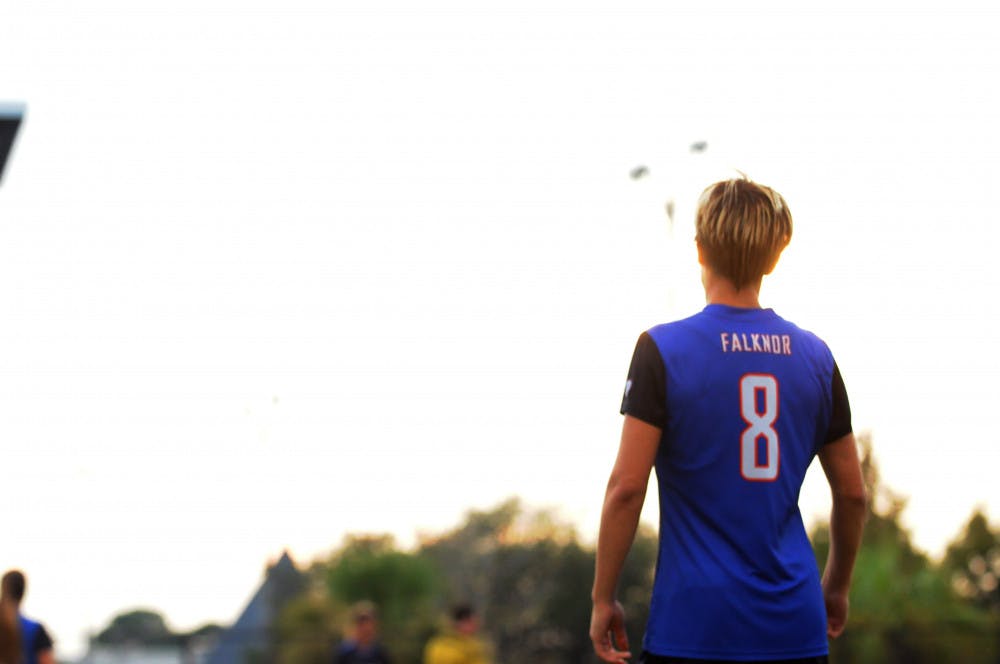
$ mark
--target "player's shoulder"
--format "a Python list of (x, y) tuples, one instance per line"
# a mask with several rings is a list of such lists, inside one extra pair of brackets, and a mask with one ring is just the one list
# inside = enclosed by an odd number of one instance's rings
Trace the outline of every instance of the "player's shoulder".
[(816, 333), (793, 322), (776, 315), (789, 330), (796, 340), (795, 346), (806, 351), (805, 357), (820, 366), (830, 369), (835, 361), (832, 351), (826, 341)]
[(357, 644), (352, 641), (346, 640), (340, 643), (337, 648), (336, 652), (338, 656), (354, 654), (357, 650)]
[(687, 333), (698, 327), (703, 321), (705, 316), (704, 312), (698, 312), (687, 317), (657, 324), (647, 329), (644, 334), (656, 339)]
[(829, 350), (828, 344), (818, 334), (791, 321), (775, 314), (776, 317), (791, 328), (795, 334), (808, 343), (812, 344), (818, 348)]
[(42, 627), (41, 623), (26, 616), (22, 614), (18, 616), (22, 629), (27, 629), (33, 631), (38, 629)]
[(54, 643), (52, 637), (41, 622), (24, 616), (22, 613), (18, 616), (23, 637), (32, 644), (32, 648), (36, 651), (51, 649)]
[(667, 323), (658, 324), (649, 328), (641, 334), (637, 343), (637, 352), (648, 357), (656, 356), (663, 358), (672, 350), (684, 345), (683, 341), (684, 337), (682, 328), (679, 324), (680, 320)]

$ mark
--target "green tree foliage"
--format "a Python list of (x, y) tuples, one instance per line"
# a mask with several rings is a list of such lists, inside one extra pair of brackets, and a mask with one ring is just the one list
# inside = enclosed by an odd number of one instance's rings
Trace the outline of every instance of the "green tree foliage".
[[(913, 546), (910, 534), (901, 523), (906, 501), (881, 484), (869, 437), (859, 437), (862, 453), (862, 465), (869, 497), (869, 513), (852, 583), (849, 621), (844, 635), (831, 643), (831, 661), (917, 664), (949, 660), (967, 662), (994, 662), (995, 652), (988, 617), (970, 607), (957, 596), (946, 572)], [(825, 562), (829, 549), (829, 529), (825, 524), (815, 529), (812, 538), (818, 561)]]
[[(495, 646), (497, 662), (531, 662), (535, 664), (582, 664), (595, 662), (588, 636), (594, 551), (579, 544), (575, 531), (546, 510), (527, 512), (517, 500), (510, 500), (489, 511), (470, 511), (463, 522), (453, 530), (426, 540), (413, 552), (401, 551), (390, 536), (349, 537), (333, 556), (312, 566), (310, 590), (288, 605), (282, 614), (278, 629), (280, 644), (278, 659), (279, 664), (316, 664), (329, 661), (331, 648), (348, 622), (350, 605), (361, 600), (373, 601), (380, 608), (382, 640), (399, 662), (420, 662), (423, 646), (433, 633), (446, 626), (448, 609), (457, 602), (473, 602), (481, 616), (485, 635)], [(637, 645), (644, 629), (656, 552), (655, 534), (641, 528), (623, 571), (620, 596), (627, 609), (629, 635)]]
[(952, 583), (959, 594), (976, 606), (991, 611), (995, 616), (1000, 613), (1000, 530), (993, 530), (985, 514), (981, 509), (976, 509), (967, 523), (961, 536), (949, 546), (945, 558), (945, 566), (951, 574)]
[(418, 662), (424, 644), (434, 630), (433, 599), (439, 595), (439, 581), (432, 563), (418, 554), (400, 550), (390, 535), (347, 536), (341, 547), (327, 560), (318, 562), (310, 568), (308, 589), (282, 611), (277, 627), (280, 643), (277, 657), (279, 664), (329, 664), (335, 645), (349, 634), (351, 605), (361, 601), (371, 601), (378, 607), (381, 641), (398, 662)]
[[(391, 535), (350, 537), (330, 562), (326, 575), (327, 589), (334, 600), (346, 606), (362, 601), (371, 601), (378, 607), (383, 643), (399, 661), (418, 661), (424, 644), (434, 630), (433, 600), (437, 597), (440, 581), (432, 562), (420, 554), (400, 551)], [(343, 622), (347, 623), (347, 615), (342, 610)]]
[(97, 635), (95, 642), (106, 645), (172, 645), (176, 643), (176, 635), (168, 628), (162, 615), (155, 611), (143, 609), (136, 609), (115, 616), (108, 627)]
[(345, 602), (350, 603), (366, 600), (374, 602), (379, 608), (383, 621), (387, 624), (398, 624), (418, 606), (429, 601), (437, 587), (438, 583), (432, 563), (420, 556), (398, 550), (393, 537), (386, 535), (374, 537), (351, 537), (335, 557), (327, 573), (327, 582), (332, 595)]
[(217, 637), (223, 628), (213, 624), (207, 624), (189, 632), (175, 632), (170, 629), (162, 615), (155, 611), (147, 609), (135, 609), (116, 615), (107, 627), (92, 640), (98, 644), (108, 646), (177, 646), (184, 647), (193, 642)]
[(276, 627), (278, 641), (277, 654), (277, 664), (328, 664), (331, 660), (331, 654), (340, 634), (340, 623), (343, 618), (338, 607), (325, 592), (307, 592), (288, 603), (280, 615)]
[(521, 511), (518, 501), (510, 500), (489, 511), (470, 511), (466, 516), (465, 522), (441, 536), (425, 539), (420, 548), (421, 553), (434, 562), (438, 571), (446, 580), (443, 596), (438, 608), (443, 610), (457, 602), (473, 602), (481, 613), (486, 610), (492, 586), (490, 576), (496, 565), (496, 558), (501, 547), (501, 540), (506, 539)]
[[(519, 501), (512, 499), (487, 512), (472, 511), (458, 528), (422, 544), (421, 553), (436, 561), (442, 575), (447, 581), (443, 607), (458, 601), (471, 601), (482, 614), (485, 631), (494, 643), (498, 662), (535, 662), (539, 664), (577, 664), (594, 661), (588, 636), (590, 612), (590, 587), (593, 579), (594, 551), (581, 546), (572, 527), (561, 522), (549, 511), (525, 511)], [(655, 537), (643, 529), (639, 534), (623, 571), (620, 587), (627, 614), (629, 635), (638, 641), (644, 628), (656, 551)]]
[[(282, 643), (277, 664), (318, 664), (329, 661), (331, 649), (346, 624), (350, 605), (359, 600), (373, 600), (381, 609), (383, 641), (400, 662), (420, 662), (422, 647), (434, 631), (445, 625), (448, 608), (457, 602), (473, 602), (481, 616), (485, 635), (494, 643), (497, 663), (528, 662), (535, 664), (595, 664), (588, 635), (595, 550), (580, 543), (574, 529), (546, 510), (528, 511), (515, 499), (484, 511), (470, 511), (455, 529), (424, 539), (415, 551), (402, 551), (389, 536), (349, 537), (331, 557), (312, 566), (309, 589), (284, 610), (278, 629)], [(867, 436), (862, 439), (864, 473), (870, 498), (870, 512), (854, 578), (847, 632), (831, 644), (832, 661), (917, 664), (941, 661), (998, 662), (998, 622), (989, 612), (997, 610), (994, 584), (998, 536), (981, 513), (975, 513), (939, 564), (915, 547), (903, 523), (906, 501), (882, 484)], [(641, 526), (618, 584), (633, 652), (638, 652), (645, 626), (657, 550), (656, 533)], [(824, 562), (829, 549), (829, 529), (822, 525), (812, 532), (818, 561)], [(978, 590), (970, 595), (965, 584)]]

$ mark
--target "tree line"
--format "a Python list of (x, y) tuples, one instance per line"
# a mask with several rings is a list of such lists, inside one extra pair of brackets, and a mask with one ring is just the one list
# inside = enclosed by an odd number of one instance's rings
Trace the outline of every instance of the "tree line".
[[(268, 659), (279, 664), (326, 664), (346, 626), (351, 604), (366, 599), (379, 606), (382, 640), (399, 662), (419, 662), (424, 644), (439, 629), (449, 606), (462, 600), (476, 605), (499, 663), (590, 664), (595, 662), (588, 636), (594, 547), (582, 544), (575, 529), (546, 510), (528, 510), (515, 498), (490, 509), (468, 512), (463, 522), (449, 531), (422, 539), (414, 549), (404, 549), (389, 535), (349, 535), (335, 551), (309, 565), (305, 587), (282, 608), (272, 634), (273, 650)], [(976, 508), (939, 562), (917, 549), (901, 520), (906, 501), (881, 483), (868, 436), (862, 437), (863, 467), (870, 500), (869, 514), (855, 572), (848, 630), (831, 645), (831, 661), (917, 664), (950, 660), (974, 663), (1000, 663), (1000, 531)], [(657, 552), (656, 532), (641, 526), (624, 568), (619, 594), (626, 611), (628, 635), (636, 653), (644, 630)], [(830, 543), (827, 524), (821, 524), (810, 532), (818, 563), (822, 569)]]

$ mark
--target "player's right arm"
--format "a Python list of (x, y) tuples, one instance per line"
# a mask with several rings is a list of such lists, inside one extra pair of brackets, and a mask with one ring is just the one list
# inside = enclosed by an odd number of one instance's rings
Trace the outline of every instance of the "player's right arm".
[(608, 483), (603, 506), (596, 555), (595, 578), (592, 594), (593, 606), (590, 634), (596, 654), (603, 660), (609, 662), (623, 662), (630, 656), (622, 606), (616, 600), (618, 579), (628, 552), (634, 539), (643, 505), (651, 471), (661, 439), (661, 428), (626, 414), (618, 455)]
[(823, 446), (818, 455), (831, 488), (832, 504), (830, 523), (830, 549), (822, 583), (827, 612), (828, 636), (834, 639), (842, 633), (846, 624), (848, 609), (848, 594), (857, 553), (860, 546), (867, 506), (867, 501), (856, 441), (853, 433), (849, 433)]

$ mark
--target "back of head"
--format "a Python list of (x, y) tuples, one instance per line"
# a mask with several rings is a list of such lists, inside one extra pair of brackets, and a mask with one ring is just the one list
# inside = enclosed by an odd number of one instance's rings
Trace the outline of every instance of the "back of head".
[(12, 570), (5, 573), (0, 582), (0, 664), (17, 664), (20, 660), (21, 649), (18, 610), (26, 588), (26, 581), (22, 572), (16, 570)]
[(792, 234), (792, 218), (784, 199), (771, 188), (755, 183), (745, 177), (715, 183), (704, 190), (699, 200), (696, 216), (696, 239), (704, 262), (714, 273), (727, 279), (738, 289), (754, 284), (773, 269), (782, 250), (787, 246)]
[(4, 574), (0, 583), (0, 595), (5, 598), (8, 598), (19, 604), (23, 599), (26, 588), (26, 579), (24, 574), (18, 570), (10, 570)]
[(376, 640), (377, 626), (377, 612), (375, 604), (369, 601), (362, 601), (355, 604), (351, 607), (352, 634), (355, 641), (364, 646), (368, 646)]
[(451, 615), (453, 622), (459, 622), (467, 620), (475, 615), (475, 611), (471, 605), (466, 603), (462, 603), (452, 606)]
[(451, 613), (454, 628), (460, 634), (471, 636), (477, 632), (479, 625), (476, 612), (474, 608), (471, 604), (461, 603), (453, 607)]

